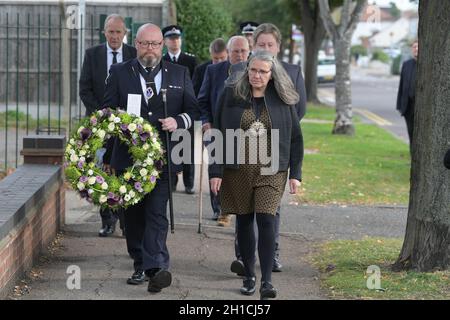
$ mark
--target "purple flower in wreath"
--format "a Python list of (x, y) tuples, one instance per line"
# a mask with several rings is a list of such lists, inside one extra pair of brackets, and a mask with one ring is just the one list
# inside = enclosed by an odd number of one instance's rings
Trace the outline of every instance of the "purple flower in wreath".
[(155, 168), (156, 166), (157, 170), (162, 170), (164, 163), (162, 160), (157, 160), (155, 163)]
[(88, 177), (84, 176), (81, 176), (79, 180), (79, 181), (83, 183), (87, 183), (88, 181)]
[(137, 124), (136, 129), (138, 133), (141, 133), (143, 129), (142, 125), (141, 124)]
[(141, 192), (143, 191), (142, 186), (143, 185), (139, 182), (135, 182), (134, 186), (137, 191)]
[(96, 182), (100, 184), (104, 183), (105, 181), (103, 177), (98, 175), (97, 177), (96, 175)]
[(86, 141), (91, 135), (92, 134), (92, 130), (88, 128), (83, 128), (85, 129), (82, 129), (80, 133), (80, 138), (81, 136), (82, 141)]
[(147, 132), (142, 132), (144, 133), (140, 133), (140, 138), (144, 143), (150, 136), (151, 135)]
[(107, 201), (108, 205), (117, 205), (119, 203), (119, 199), (121, 199), (116, 195), (110, 192), (111, 193), (108, 193)]
[(156, 176), (153, 176), (153, 174), (150, 178), (150, 182), (153, 183), (157, 182), (156, 181)]
[(97, 125), (97, 118), (96, 117), (92, 117), (90, 120), (91, 125), (93, 125), (93, 126)]
[(80, 169), (84, 168), (83, 167), (84, 162), (83, 161), (79, 161), (77, 165), (78, 168)]
[(120, 127), (123, 132), (127, 132), (128, 130), (128, 125), (126, 124), (121, 124)]
[(76, 144), (78, 148), (81, 148), (83, 144), (83, 142), (79, 140), (78, 140)]
[(132, 143), (135, 147), (137, 144), (137, 140), (133, 138), (132, 141)]

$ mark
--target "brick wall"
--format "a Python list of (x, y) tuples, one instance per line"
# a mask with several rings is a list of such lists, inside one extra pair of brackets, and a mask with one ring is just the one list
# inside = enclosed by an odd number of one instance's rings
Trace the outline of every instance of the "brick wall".
[(0, 298), (4, 298), (12, 289), (16, 283), (26, 272), (30, 270), (35, 260), (54, 238), (60, 227), (64, 225), (65, 207), (65, 192), (62, 175), (64, 170), (59, 166), (26, 164), (0, 182)]

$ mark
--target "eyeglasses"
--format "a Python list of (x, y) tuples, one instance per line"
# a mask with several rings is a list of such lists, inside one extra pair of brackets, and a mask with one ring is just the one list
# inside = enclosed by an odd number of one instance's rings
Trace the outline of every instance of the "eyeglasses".
[(254, 68), (250, 68), (248, 71), (249, 75), (254, 76), (254, 75), (259, 74), (261, 77), (264, 76), (268, 75), (271, 71), (272, 70), (259, 70)]
[(162, 40), (161, 42), (157, 42), (141, 41), (137, 41), (137, 43), (141, 46), (145, 48), (149, 48), (149, 46), (153, 49), (158, 49), (162, 44)]

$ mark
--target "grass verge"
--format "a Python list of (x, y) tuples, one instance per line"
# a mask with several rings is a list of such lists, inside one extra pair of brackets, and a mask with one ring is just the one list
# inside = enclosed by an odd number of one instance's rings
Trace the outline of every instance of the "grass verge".
[[(328, 291), (330, 297), (336, 299), (450, 299), (450, 271), (442, 271), (431, 273), (419, 273), (411, 271), (394, 272), (389, 269), (397, 258), (401, 248), (402, 240), (398, 239), (372, 238), (367, 237), (362, 240), (343, 240), (326, 242), (319, 245), (317, 252), (312, 258), (313, 265), (321, 271), (321, 287)], [(367, 283), (369, 282), (369, 288), (373, 283), (373, 273), (367, 273), (368, 266), (377, 265), (381, 270), (380, 285), (382, 290), (368, 289)]]
[[(332, 123), (316, 123), (304, 122), (302, 126), (305, 148), (305, 157), (303, 163), (303, 182), (299, 197), (300, 203), (321, 204), (336, 204), (369, 205), (383, 204), (396, 205), (407, 205), (409, 196), (410, 157), (408, 145), (393, 136), (381, 128), (374, 125), (359, 123), (355, 124), (356, 132), (355, 136), (332, 135)], [(311, 112), (308, 117), (316, 117), (320, 119), (326, 119), (330, 114), (334, 116), (334, 109), (323, 107), (310, 107), (307, 112)]]

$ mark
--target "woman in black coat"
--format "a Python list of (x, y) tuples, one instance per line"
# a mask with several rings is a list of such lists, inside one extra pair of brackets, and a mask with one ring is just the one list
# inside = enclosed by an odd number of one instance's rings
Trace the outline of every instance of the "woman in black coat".
[(301, 180), (301, 168), (303, 156), (303, 140), (295, 107), (299, 97), (292, 82), (283, 67), (270, 52), (258, 51), (252, 55), (244, 72), (228, 87), (224, 91), (218, 103), (214, 127), (222, 132), (223, 142), (222, 149), (215, 152), (224, 156), (223, 162), (218, 161), (210, 167), (211, 190), (216, 194), (220, 190), (222, 213), (236, 215), (238, 245), (241, 253), (245, 271), (245, 277), (240, 292), (245, 295), (252, 295), (255, 291), (256, 278), (255, 271), (255, 253), (256, 241), (253, 225), (255, 217), (258, 227), (258, 250), (261, 269), (261, 284), (260, 291), (261, 299), (275, 298), (278, 292), (271, 283), (272, 267), (275, 249), (275, 236), (274, 227), (276, 210), (279, 205), (288, 179), (291, 194), (296, 194)]

